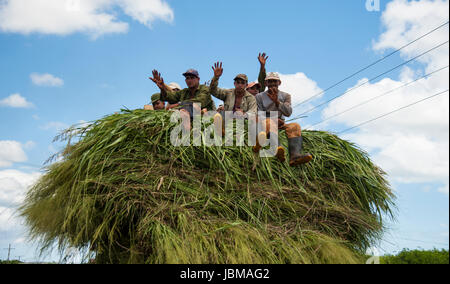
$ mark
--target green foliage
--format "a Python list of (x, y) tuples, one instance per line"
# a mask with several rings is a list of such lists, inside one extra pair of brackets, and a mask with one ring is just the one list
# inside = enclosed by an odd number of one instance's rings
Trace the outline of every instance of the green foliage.
[[(372, 163), (366, 153), (352, 144), (326, 132), (307, 131), (303, 133), (305, 150), (314, 155), (314, 160), (305, 166), (294, 168), (273, 158), (261, 158), (248, 147), (175, 147), (170, 142), (170, 134), (176, 124), (170, 122), (170, 113), (138, 110), (132, 111), (125, 110), (118, 114), (108, 116), (85, 127), (70, 129), (57, 138), (68, 141), (62, 160), (47, 167), (47, 171), (28, 193), (20, 212), (27, 222), (31, 238), (40, 240), (44, 251), (56, 241), (62, 251), (69, 246), (88, 250), (98, 263), (350, 263), (361, 262), (354, 252), (362, 252), (383, 234), (383, 214), (393, 217), (394, 197), (383, 171)], [(287, 146), (286, 136), (282, 133), (282, 143)]]
[(431, 250), (413, 250), (403, 249), (399, 254), (395, 255), (389, 255), (381, 257), (380, 262), (382, 264), (449, 264), (449, 251), (444, 249), (440, 250), (435, 249)]
[(18, 260), (8, 260), (10, 261), (6, 260), (0, 260), (0, 264), (22, 264), (24, 263)]

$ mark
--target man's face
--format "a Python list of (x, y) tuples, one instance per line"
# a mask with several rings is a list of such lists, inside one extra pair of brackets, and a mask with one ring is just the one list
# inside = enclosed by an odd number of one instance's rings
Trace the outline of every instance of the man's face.
[(186, 78), (185, 81), (188, 87), (189, 88), (198, 87), (199, 85), (200, 78), (197, 77), (193, 75), (188, 75), (184, 78)]
[(259, 89), (257, 85), (256, 85), (252, 86), (253, 87), (247, 89), (248, 92), (255, 96), (259, 93)]
[(165, 108), (165, 103), (159, 100), (157, 102), (153, 103), (153, 106), (154, 110), (164, 110)]
[(247, 82), (245, 80), (241, 79), (240, 80), (239, 78), (235, 80), (234, 84), (236, 91), (241, 92), (245, 91), (245, 90), (247, 86)]
[(266, 83), (267, 87), (273, 92), (278, 92), (278, 87), (280, 86), (281, 82), (278, 80), (274, 80), (270, 79), (272, 80), (267, 80)]

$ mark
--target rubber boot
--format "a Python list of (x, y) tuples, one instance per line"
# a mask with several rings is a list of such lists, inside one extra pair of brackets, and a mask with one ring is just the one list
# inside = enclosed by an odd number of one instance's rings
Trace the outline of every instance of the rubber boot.
[(290, 156), (290, 160), (289, 165), (291, 166), (295, 166), (305, 164), (311, 161), (312, 160), (312, 156), (311, 154), (307, 154), (303, 155), (299, 153), (301, 153), (303, 139), (301, 135), (300, 137), (288, 138), (289, 152)]

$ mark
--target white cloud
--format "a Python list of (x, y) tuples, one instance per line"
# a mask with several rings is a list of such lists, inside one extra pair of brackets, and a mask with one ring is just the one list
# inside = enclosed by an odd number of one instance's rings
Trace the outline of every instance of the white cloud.
[(29, 108), (33, 107), (33, 104), (32, 103), (27, 101), (26, 98), (22, 97), (21, 95), (17, 93), (18, 94), (13, 94), (4, 99), (0, 100), (0, 106), (3, 106), (15, 108)]
[[(299, 72), (295, 74), (283, 74), (279, 73), (282, 83), (280, 86), (280, 90), (289, 93), (291, 96), (291, 102), (293, 108), (300, 103), (322, 92), (322, 89), (320, 89), (315, 81), (309, 78), (302, 72)], [(295, 109), (295, 113), (301, 113), (305, 111), (310, 109), (312, 105), (310, 103), (306, 103)], [(314, 99), (320, 98), (322, 96), (318, 96)]]
[(22, 203), (29, 188), (32, 185), (38, 180), (42, 173), (37, 172), (27, 173), (21, 171), (9, 169), (7, 170), (0, 171), (0, 206), (12, 207), (18, 205)]
[(129, 28), (128, 23), (121, 21), (117, 18), (115, 9), (120, 8), (126, 14), (135, 20), (151, 28), (152, 21), (160, 19), (170, 23), (173, 19), (174, 15), (172, 10), (168, 4), (163, 0), (35, 0), (31, 1), (27, 0), (0, 0), (0, 31), (25, 34), (36, 33), (62, 35), (66, 35), (79, 32), (88, 34), (94, 39), (101, 35), (113, 33), (126, 33)]
[(17, 218), (14, 215), (14, 209), (6, 207), (0, 206), (0, 232), (7, 232), (12, 230), (17, 226), (19, 222)]
[(30, 77), (33, 83), (34, 84), (38, 86), (46, 86), (55, 87), (62, 86), (64, 85), (64, 81), (60, 78), (59, 78), (47, 73), (43, 74), (35, 73), (31, 73)]
[(52, 130), (61, 131), (66, 129), (70, 126), (66, 124), (61, 122), (48, 122), (47, 124), (40, 126), (41, 129), (46, 130)]
[[(395, 180), (401, 182), (439, 182), (447, 185), (438, 190), (448, 194), (449, 158), (449, 92), (360, 127), (355, 133), (343, 135), (372, 152), (373, 160), (377, 163)], [(395, 0), (388, 4), (382, 16), (382, 22), (386, 30), (373, 45), (374, 50), (379, 51), (397, 49), (447, 21), (448, 17), (448, 1), (438, 0), (434, 1), (424, 0), (415, 1)], [(328, 123), (340, 124), (342, 129), (359, 124), (420, 100), (449, 88), (449, 68), (419, 81), (363, 106), (331, 119)], [(372, 84), (367, 84), (330, 103), (322, 113), (322, 118), (327, 118), (389, 91), (415, 79), (419, 76), (445, 66), (449, 64), (448, 44), (418, 60), (424, 67), (403, 68), (398, 79), (386, 78)], [(446, 26), (404, 49), (399, 53), (405, 59), (413, 57), (447, 40), (449, 31), (448, 24)], [(356, 86), (367, 80), (364, 78), (359, 81)]]
[(22, 148), (22, 144), (16, 141), (11, 141), (5, 140), (7, 141), (0, 141), (0, 168), (3, 167), (7, 167), (11, 166), (14, 162), (23, 162), (27, 160), (27, 156)]

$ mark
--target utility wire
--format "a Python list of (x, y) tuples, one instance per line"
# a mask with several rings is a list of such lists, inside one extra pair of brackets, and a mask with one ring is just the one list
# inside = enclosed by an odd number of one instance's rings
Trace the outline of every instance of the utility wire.
[(430, 96), (418, 101), (390, 112), (383, 115), (370, 120), (362, 123), (350, 128), (344, 130), (336, 134), (341, 134), (343, 133), (359, 127), (366, 124), (374, 121), (387, 116), (391, 114), (399, 111), (414, 105), (419, 103), (437, 96), (445, 93), (449, 91), (449, 89), (446, 90), (441, 92), (440, 92), (434, 95)]
[(320, 92), (294, 106), (293, 108), (295, 108), (305, 103), (318, 96), (322, 95), (322, 94), (338, 85), (351, 78), (364, 71), (382, 61), (393, 55), (412, 44), (432, 33), (448, 24), (449, 22), (448, 20), (447, 22), (437, 27), (412, 41), (389, 54), (369, 65), (361, 69), (345, 78)]
[(317, 125), (319, 125), (326, 121), (341, 115), (359, 107), (377, 99), (382, 97), (407, 86), (418, 81), (431, 76), (438, 72), (443, 70), (449, 67), (449, 65), (446, 66), (439, 69), (429, 73), (421, 77), (409, 82), (402, 85), (389, 91), (370, 99), (363, 102), (359, 104), (345, 110), (341, 112), (326, 118), (319, 122), (310, 126), (306, 129), (304, 130), (308, 130)]
[[(448, 39), (447, 41), (440, 44), (418, 55), (413, 58), (394, 67), (387, 71), (382, 73), (371, 79), (355, 87), (350, 89), (343, 93), (330, 99), (325, 102), (318, 105), (312, 108), (307, 111), (300, 114), (299, 116), (302, 116), (313, 111), (326, 104), (327, 104), (336, 99), (369, 83), (391, 72), (396, 69), (409, 63), (426, 54), (448, 43)], [(294, 118), (286, 121), (292, 121), (297, 119), (300, 117), (296, 117)]]

